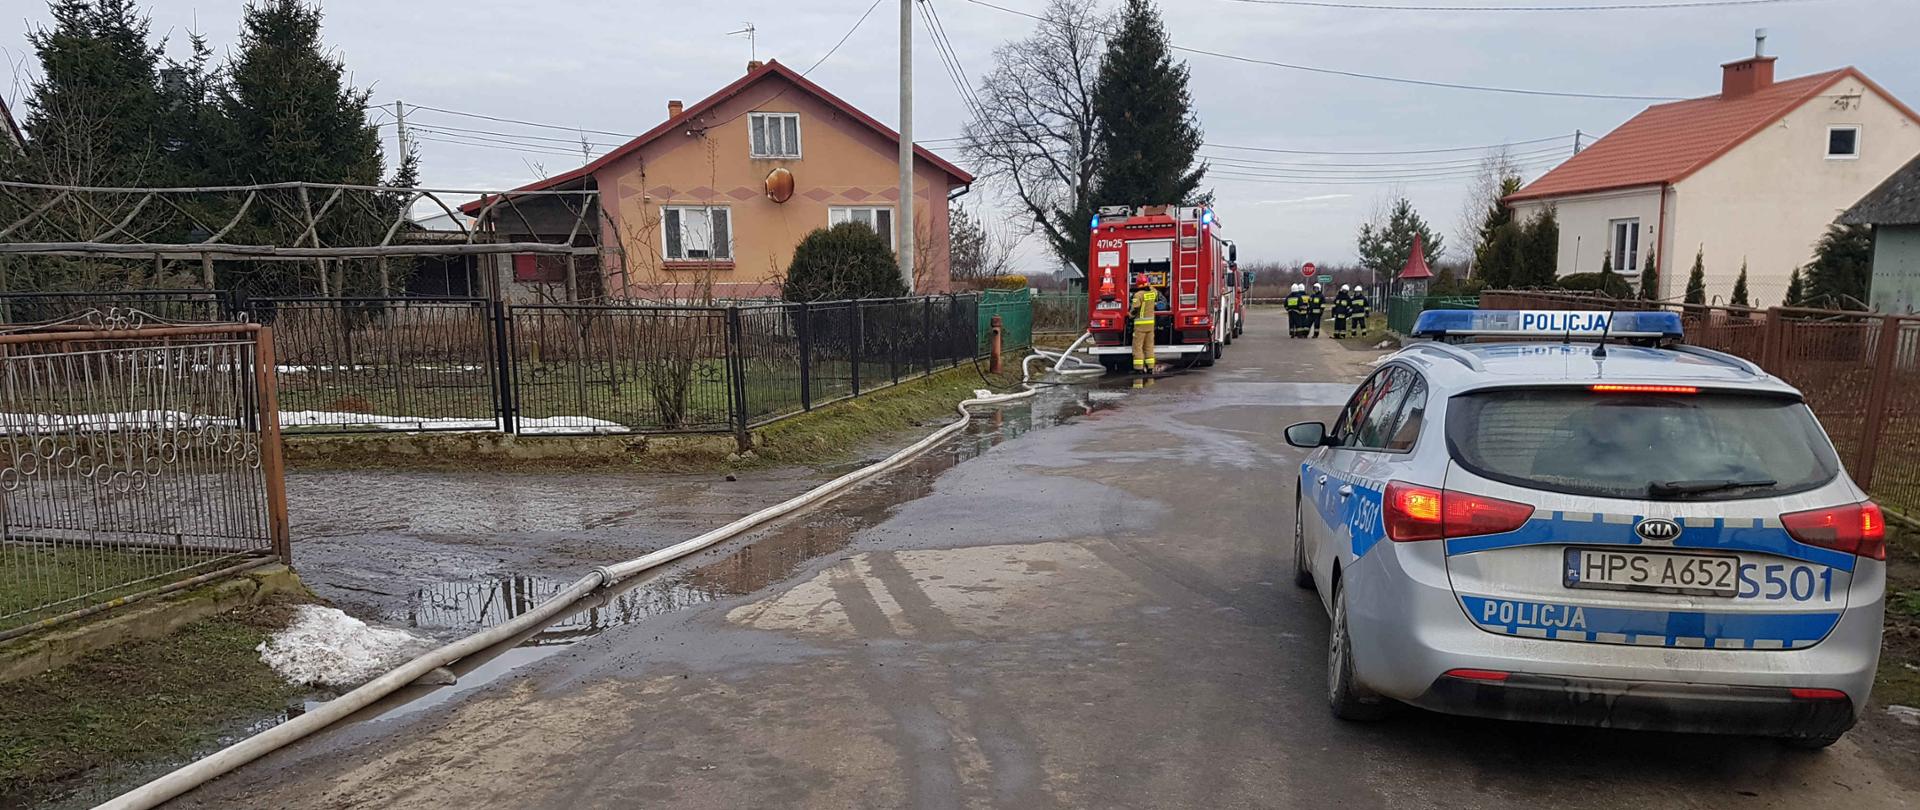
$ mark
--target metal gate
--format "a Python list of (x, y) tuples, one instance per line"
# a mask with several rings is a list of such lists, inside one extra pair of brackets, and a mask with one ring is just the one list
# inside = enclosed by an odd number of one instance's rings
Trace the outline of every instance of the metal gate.
[(93, 311), (55, 323), (0, 329), (0, 422), (6, 454), (0, 477), (0, 639), (134, 599), (188, 585), (232, 569), (290, 556), (270, 330), (254, 324), (187, 324), (167, 322), (133, 310)]

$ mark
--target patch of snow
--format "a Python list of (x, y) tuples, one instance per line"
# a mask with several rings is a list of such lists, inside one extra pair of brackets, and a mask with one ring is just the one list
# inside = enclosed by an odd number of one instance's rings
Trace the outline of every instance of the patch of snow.
[(1393, 348), (1395, 344), (1393, 340), (1384, 340), (1374, 346), (1377, 349), (1384, 349)]
[[(282, 411), (281, 418), (282, 427), (321, 426), (361, 426), (397, 431), (491, 431), (499, 428), (494, 418), (479, 419), (450, 417), (429, 417), (397, 416), (351, 412), (319, 411)], [(523, 418), (518, 421), (521, 434), (593, 433), (598, 434), (622, 434), (631, 432), (630, 428), (615, 422), (581, 416), (561, 416), (541, 418)]]
[(0, 428), (48, 430), (71, 429), (108, 429), (133, 427), (183, 429), (216, 425), (233, 426), (237, 420), (166, 410), (144, 410), (140, 411), (87, 414), (0, 413)]
[[(238, 425), (237, 419), (167, 410), (86, 414), (0, 413), (0, 430), (17, 431), (92, 430), (140, 428), (187, 429), (212, 426), (231, 427)], [(499, 426), (495, 418), (431, 417), (400, 416), (336, 411), (281, 411), (281, 425), (286, 428), (325, 426), (335, 427), (354, 426), (396, 431), (495, 431)], [(617, 422), (581, 416), (519, 419), (520, 432), (524, 434), (624, 434), (632, 432), (630, 428)]]
[(1912, 726), (1920, 726), (1920, 709), (1901, 705), (1892, 705), (1887, 708), (1888, 713), (1901, 723)]
[(292, 683), (338, 688), (351, 688), (370, 680), (432, 648), (433, 641), (399, 630), (373, 627), (334, 608), (311, 605), (300, 605), (294, 622), (257, 647), (261, 660), (283, 678)]

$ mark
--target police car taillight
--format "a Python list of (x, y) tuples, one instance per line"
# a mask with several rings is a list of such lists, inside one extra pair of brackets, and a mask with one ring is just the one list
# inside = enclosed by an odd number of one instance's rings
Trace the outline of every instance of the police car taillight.
[(1876, 560), (1886, 560), (1885, 531), (1885, 518), (1879, 507), (1870, 501), (1837, 507), (1782, 514), (1781, 524), (1793, 538), (1805, 544), (1836, 550)]
[(1396, 542), (1410, 542), (1501, 533), (1519, 529), (1529, 520), (1534, 510), (1531, 505), (1454, 491), (1444, 491), (1395, 481), (1388, 484), (1384, 494), (1383, 523), (1388, 538)]

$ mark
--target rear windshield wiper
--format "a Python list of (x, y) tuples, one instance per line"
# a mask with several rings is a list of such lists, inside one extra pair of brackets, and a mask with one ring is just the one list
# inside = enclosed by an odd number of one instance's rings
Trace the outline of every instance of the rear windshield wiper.
[(1773, 486), (1777, 484), (1777, 480), (1767, 479), (1746, 480), (1711, 479), (1703, 480), (1649, 482), (1647, 489), (1649, 497), (1704, 494), (1742, 489)]

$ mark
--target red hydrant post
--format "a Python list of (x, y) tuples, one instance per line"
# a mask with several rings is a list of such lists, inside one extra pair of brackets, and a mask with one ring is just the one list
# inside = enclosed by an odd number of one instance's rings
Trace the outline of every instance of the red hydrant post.
[(990, 322), (991, 339), (990, 348), (990, 364), (989, 369), (991, 373), (1000, 373), (1002, 369), (1002, 319), (1000, 315), (993, 315)]

